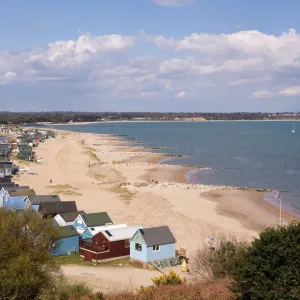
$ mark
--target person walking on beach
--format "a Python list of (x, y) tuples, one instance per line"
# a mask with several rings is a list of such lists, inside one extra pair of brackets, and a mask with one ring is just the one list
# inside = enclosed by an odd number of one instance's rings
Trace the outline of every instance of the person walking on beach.
[(50, 184), (52, 184), (52, 179), (50, 179)]

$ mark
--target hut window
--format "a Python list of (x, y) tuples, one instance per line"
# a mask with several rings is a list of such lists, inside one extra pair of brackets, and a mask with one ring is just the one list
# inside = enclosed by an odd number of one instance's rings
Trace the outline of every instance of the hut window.
[(130, 243), (129, 240), (125, 240), (125, 248), (129, 248), (130, 247)]
[(142, 250), (142, 245), (138, 243), (136, 243), (135, 246), (135, 250), (141, 252)]
[(160, 250), (160, 246), (158, 245), (154, 245), (153, 248), (153, 252), (161, 251)]

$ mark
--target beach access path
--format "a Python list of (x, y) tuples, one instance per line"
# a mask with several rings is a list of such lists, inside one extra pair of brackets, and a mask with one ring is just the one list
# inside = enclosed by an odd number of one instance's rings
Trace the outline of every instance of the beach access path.
[(148, 286), (153, 284), (150, 278), (156, 277), (161, 275), (161, 273), (157, 271), (152, 271), (130, 267), (123, 268), (121, 267), (92, 267), (72, 265), (65, 266), (61, 266), (63, 271), (70, 281), (75, 282), (85, 282), (96, 291), (109, 292), (119, 291), (126, 290), (124, 291), (135, 290), (142, 286)]

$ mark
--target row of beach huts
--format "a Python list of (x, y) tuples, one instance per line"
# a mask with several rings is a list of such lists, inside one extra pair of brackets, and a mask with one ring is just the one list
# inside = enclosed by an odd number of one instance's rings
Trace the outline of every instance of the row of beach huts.
[(30, 161), (37, 161), (36, 154), (34, 148), (38, 146), (38, 144), (45, 141), (46, 139), (55, 137), (56, 135), (54, 131), (50, 130), (24, 129), (18, 127), (14, 127), (0, 126), (0, 135), (4, 135), (0, 139), (0, 162), (9, 161), (12, 157), (19, 160)]
[(124, 257), (130, 257), (133, 261), (141, 264), (145, 266), (150, 263), (162, 264), (172, 266), (180, 263), (176, 258), (176, 241), (174, 236), (168, 226), (162, 226), (149, 228), (145, 228), (141, 225), (131, 225), (114, 223), (107, 212), (88, 213), (77, 209), (76, 201), (61, 201), (59, 195), (36, 195), (35, 191), (28, 186), (20, 186), (12, 181), (12, 172), (0, 178), (0, 206), (5, 209), (18, 211), (28, 209), (32, 209), (43, 218), (51, 218), (54, 226), (58, 229), (59, 235), (56, 241), (51, 247), (51, 252), (53, 256), (72, 255), (78, 253), (85, 260), (97, 262)]

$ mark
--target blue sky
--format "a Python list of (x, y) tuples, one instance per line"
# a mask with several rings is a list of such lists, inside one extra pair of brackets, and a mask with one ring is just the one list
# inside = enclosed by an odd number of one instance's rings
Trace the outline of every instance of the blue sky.
[(300, 2), (295, 0), (280, 1), (236, 0), (118, 0), (61, 1), (12, 0), (0, 2), (0, 110), (25, 111), (32, 110), (141, 111), (299, 111), (300, 83), (300, 19), (298, 15)]

